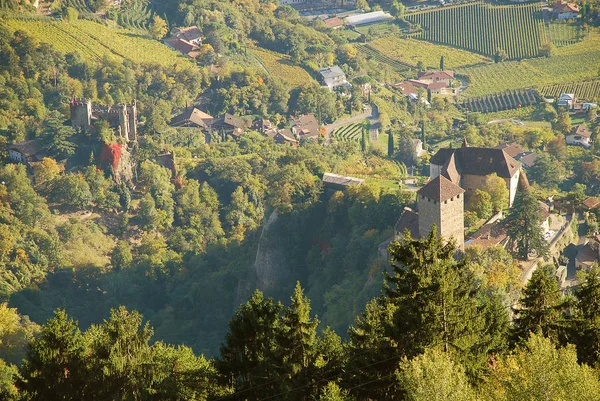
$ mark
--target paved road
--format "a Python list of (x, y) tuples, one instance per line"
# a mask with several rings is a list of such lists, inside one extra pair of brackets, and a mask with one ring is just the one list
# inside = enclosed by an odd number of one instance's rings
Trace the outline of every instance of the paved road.
[(380, 124), (379, 119), (379, 115), (378, 110), (376, 106), (374, 106), (373, 105), (371, 114), (368, 118), (370, 122), (370, 131), (369, 133), (370, 137), (370, 141), (375, 141), (378, 139)]

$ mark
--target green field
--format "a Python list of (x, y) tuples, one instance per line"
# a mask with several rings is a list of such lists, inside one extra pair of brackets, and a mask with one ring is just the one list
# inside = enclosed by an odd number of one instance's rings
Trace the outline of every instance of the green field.
[(425, 68), (439, 68), (441, 55), (444, 59), (445, 68), (454, 68), (485, 63), (490, 61), (490, 59), (481, 55), (466, 51), (441, 45), (437, 45), (414, 39), (404, 39), (396, 36), (392, 36), (375, 40), (369, 43), (369, 47), (388, 58), (395, 60), (405, 65), (416, 67), (420, 61)]
[(552, 42), (554, 46), (561, 47), (571, 45), (577, 43), (579, 40), (579, 30), (576, 25), (564, 22), (554, 22), (549, 24), (549, 31), (550, 37)]
[(509, 59), (520, 59), (538, 56), (541, 47), (547, 42), (547, 33), (541, 16), (541, 3), (536, 3), (523, 5), (493, 6), (478, 2), (462, 5), (450, 6), (407, 14), (405, 18), (413, 24), (419, 24), (423, 30), (417, 37), (424, 40), (453, 46), (471, 51), (491, 57), (495, 56), (498, 48), (504, 49)]
[(574, 93), (577, 99), (587, 101), (596, 101), (600, 96), (600, 80), (591, 80), (593, 81), (588, 81), (573, 83), (564, 83), (543, 87), (540, 91), (544, 96), (551, 97), (557, 97), (564, 93)]
[(118, 60), (124, 59), (139, 63), (158, 64), (168, 66), (176, 64), (185, 64), (192, 65), (191, 60), (172, 50), (160, 42), (141, 35), (137, 32), (124, 29), (114, 29), (98, 23), (86, 20), (81, 20), (71, 23), (49, 19), (9, 19), (0, 23), (12, 31), (23, 30), (38, 40), (52, 45), (58, 50), (65, 53), (78, 52), (90, 59), (112, 58)]
[(598, 77), (598, 67), (600, 63), (600, 36), (599, 32), (593, 32), (584, 40), (576, 44), (555, 49), (551, 57), (537, 58), (528, 60), (505, 62), (456, 70), (460, 74), (468, 76), (469, 84), (462, 96), (480, 96), (488, 94), (502, 92), (507, 90), (534, 87), (540, 88), (561, 83), (573, 83), (591, 80)]
[(279, 78), (289, 84), (293, 89), (309, 82), (314, 81), (307, 71), (293, 62), (289, 56), (260, 48), (252, 48), (252, 51), (258, 60), (267, 71), (274, 76)]
[(355, 46), (359, 52), (361, 52), (366, 58), (371, 59), (377, 62), (390, 66), (394, 70), (398, 72), (406, 71), (411, 68), (411, 65), (404, 63), (386, 56), (382, 54), (374, 48), (369, 44), (357, 44)]
[(362, 123), (354, 123), (337, 129), (332, 133), (332, 137), (340, 141), (359, 141), (361, 140), (363, 125)]
[(398, 33), (400, 30), (394, 21), (387, 21), (373, 24), (369, 24), (361, 26), (357, 26), (355, 30), (361, 34), (365, 35), (369, 34), (375, 37), (380, 37)]
[(469, 111), (487, 113), (516, 109), (529, 106), (535, 104), (539, 101), (539, 95), (533, 90), (510, 90), (505, 92), (476, 97), (468, 98), (460, 104), (462, 108)]

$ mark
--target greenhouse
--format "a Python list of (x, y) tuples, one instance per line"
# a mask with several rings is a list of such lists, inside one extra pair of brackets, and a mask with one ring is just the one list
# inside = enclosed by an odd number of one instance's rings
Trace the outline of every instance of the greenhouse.
[(394, 18), (390, 14), (382, 11), (374, 11), (376, 12), (371, 12), (363, 14), (350, 16), (346, 18), (346, 24), (352, 26), (356, 26), (368, 24), (388, 20)]

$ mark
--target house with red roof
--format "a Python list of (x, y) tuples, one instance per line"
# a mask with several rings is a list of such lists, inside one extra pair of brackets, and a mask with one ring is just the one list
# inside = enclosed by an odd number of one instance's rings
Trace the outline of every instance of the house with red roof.
[(565, 20), (574, 19), (578, 17), (579, 13), (579, 6), (576, 4), (563, 1), (559, 1), (553, 4), (553, 13), (556, 18), (560, 20)]

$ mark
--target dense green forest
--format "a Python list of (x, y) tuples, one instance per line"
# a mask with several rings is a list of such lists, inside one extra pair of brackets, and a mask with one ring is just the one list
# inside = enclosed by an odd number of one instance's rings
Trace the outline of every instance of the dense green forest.
[[(492, 146), (511, 141), (539, 154), (537, 165), (527, 173), (534, 186), (525, 194), (531, 206), (551, 195), (579, 201), (598, 193), (598, 149), (566, 148), (564, 136), (572, 128), (569, 114), (543, 103), (527, 111), (540, 125), (487, 124), (490, 118), (475, 112), (465, 115), (446, 98), (434, 97), (429, 108), (377, 82), (412, 77), (417, 71), (394, 72), (358, 51), (343, 32), (329, 29), (319, 20), (302, 19), (294, 9), (268, 0), (125, 2), (131, 13), (141, 9), (148, 19), (136, 34), (154, 41), (169, 27), (197, 24), (203, 36), (202, 57), (170, 64), (148, 64), (85, 52), (61, 52), (42, 38), (14, 28), (16, 20), (46, 23), (50, 17), (39, 18), (28, 1), (1, 2), (0, 37), (0, 400), (264, 400), (268, 399), (337, 400), (398, 399), (598, 400), (599, 270), (590, 270), (574, 293), (563, 298), (551, 267), (538, 269), (522, 290), (518, 256), (500, 247), (470, 248), (456, 259), (454, 246), (432, 237), (391, 242), (390, 255), (377, 247), (393, 236), (393, 226), (405, 207), (414, 207), (415, 195), (397, 185), (409, 165), (419, 180), (428, 175), (428, 157), (416, 157), (411, 140), (421, 138), (426, 146), (443, 147), (466, 139), (472, 146)], [(361, 112), (368, 101), (376, 107), (384, 145), (369, 140), (364, 122), (360, 122), (361, 141), (306, 141), (295, 147), (279, 144), (251, 129), (237, 139), (169, 127), (170, 118), (194, 103), (216, 117), (229, 112), (248, 121), (267, 117), (281, 128), (288, 128), (288, 116), (313, 112), (323, 125)], [(75, 130), (68, 119), (71, 99), (84, 97), (101, 106), (137, 102), (139, 140), (130, 144), (99, 119), (91, 131)], [(339, 65), (355, 85), (340, 96), (310, 81), (295, 89), (260, 65), (252, 54), (253, 46), (279, 53), (317, 79), (320, 66)], [(118, 18), (106, 1), (54, 1), (50, 7), (66, 26), (79, 16), (103, 25), (131, 24), (131, 18)], [(30, 167), (7, 162), (9, 144), (35, 139), (45, 151), (44, 159)], [(366, 184), (335, 193), (323, 187), (324, 172), (364, 176)], [(488, 193), (465, 216), (479, 222), (493, 211), (493, 200)], [(599, 128), (594, 109), (585, 114), (595, 135)], [(591, 233), (597, 225), (597, 212), (585, 216)], [(173, 155), (175, 165), (170, 168), (160, 161), (165, 154)], [(358, 89), (367, 82), (373, 86), (367, 97)], [(93, 13), (107, 10), (106, 21)], [(117, 166), (115, 151), (125, 166)]]

